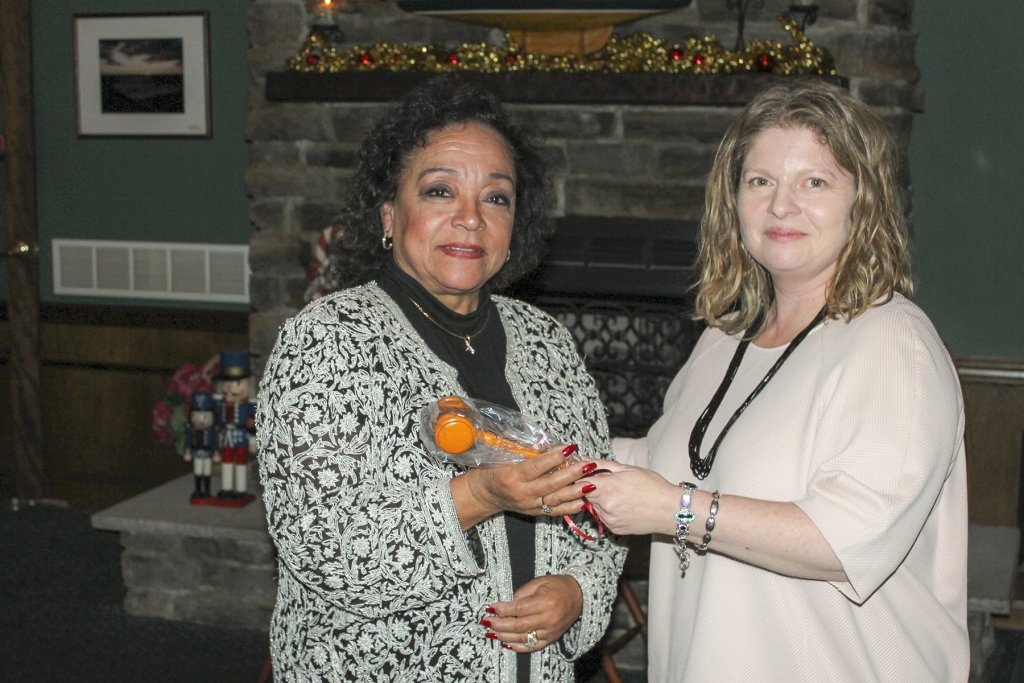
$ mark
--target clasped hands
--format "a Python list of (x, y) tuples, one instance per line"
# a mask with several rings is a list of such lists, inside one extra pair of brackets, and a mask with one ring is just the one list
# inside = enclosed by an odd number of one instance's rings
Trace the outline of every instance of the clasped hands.
[(461, 487), (473, 503), (466, 510), (465, 516), (460, 505), (460, 519), (465, 530), (501, 511), (511, 511), (533, 516), (557, 516), (577, 514), (586, 507), (583, 497), (590, 490), (585, 483), (574, 488), (573, 484), (597, 468), (596, 464), (570, 460), (577, 450), (574, 445), (556, 447), (537, 456), (512, 465), (474, 468), (453, 480), (453, 496), (458, 500)]
[(502, 510), (514, 511), (533, 516), (542, 515), (552, 516), (571, 515), (587, 510), (603, 525), (618, 534), (643, 535), (654, 533), (672, 533), (672, 529), (665, 526), (672, 518), (661, 513), (678, 502), (678, 487), (651, 470), (606, 460), (583, 460), (558, 469), (576, 450), (571, 446), (563, 449), (557, 448), (514, 465), (474, 469), (465, 476), (473, 475), (469, 483), (473, 496), (490, 512), (473, 524)]

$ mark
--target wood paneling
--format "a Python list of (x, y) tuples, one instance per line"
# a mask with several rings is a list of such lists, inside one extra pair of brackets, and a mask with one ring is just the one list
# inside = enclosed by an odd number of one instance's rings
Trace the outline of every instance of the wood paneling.
[(32, 77), (31, 0), (6, 0), (0, 3), (0, 108), (5, 142), (4, 159), (5, 172), (4, 203), (5, 240), (3, 244), (8, 301), (6, 311), (10, 323), (6, 348), (13, 361), (3, 385), (8, 403), (4, 413), (11, 415), (12, 424), (17, 425), (3, 444), (8, 447), (13, 465), (13, 489), (22, 497), (42, 498), (50, 494), (45, 476), (41, 439), (40, 399), (39, 312), (35, 145)]
[[(1024, 520), (1020, 520), (1022, 471), (1022, 438), (1024, 427), (1024, 362), (982, 363), (969, 360), (960, 360), (961, 379), (966, 411), (966, 434), (969, 490), (969, 519), (973, 522), (991, 525), (1017, 526)], [(970, 373), (969, 368), (995, 373), (991, 376)]]
[[(162, 397), (175, 370), (185, 363), (201, 364), (224, 348), (248, 348), (247, 313), (155, 311), (64, 306), (44, 308), (41, 332), (42, 360), (42, 417), (45, 464), (51, 497), (96, 511), (191, 471), (171, 447), (160, 444), (150, 432), (153, 403)], [(12, 431), (7, 395), (0, 397), (0, 493), (10, 497), (10, 465), (8, 436)], [(8, 359), (9, 339), (6, 321), (0, 322), (0, 383), (7, 387), (12, 368)]]

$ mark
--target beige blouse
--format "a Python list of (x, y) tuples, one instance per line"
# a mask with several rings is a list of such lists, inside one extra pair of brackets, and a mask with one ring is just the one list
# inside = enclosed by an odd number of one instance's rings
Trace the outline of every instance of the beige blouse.
[[(955, 369), (932, 324), (918, 307), (898, 294), (891, 303), (872, 309), (851, 322), (829, 321), (815, 329), (732, 427), (706, 480), (698, 482), (691, 474), (687, 452), (691, 428), (720, 383), (738, 342), (717, 330), (707, 330), (667, 393), (664, 414), (643, 440), (614, 440), (617, 459), (651, 466), (671, 481), (694, 481), (703, 489), (769, 500), (796, 502), (819, 528), (844, 566), (849, 584), (789, 578), (712, 553), (695, 557), (684, 578), (670, 539), (656, 536), (651, 555), (649, 681), (967, 681), (969, 664), (966, 606), (967, 513), (963, 402)], [(701, 454), (705, 456), (731, 415), (785, 348), (765, 349), (751, 345), (731, 388), (707, 433)], [(716, 518), (720, 529), (731, 523), (725, 500)]]

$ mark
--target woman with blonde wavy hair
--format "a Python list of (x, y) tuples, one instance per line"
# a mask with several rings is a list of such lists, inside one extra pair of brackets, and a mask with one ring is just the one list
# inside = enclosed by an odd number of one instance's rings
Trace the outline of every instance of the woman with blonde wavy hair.
[(643, 440), (615, 440), (616, 462), (601, 462), (596, 473), (551, 498), (575, 496), (582, 483), (597, 486), (586, 494), (608, 527), (620, 534), (653, 534), (649, 610), (649, 675), (651, 682), (769, 680), (806, 681), (967, 680), (969, 657), (966, 615), (967, 518), (963, 404), (955, 368), (929, 319), (912, 301), (906, 231), (897, 178), (898, 156), (885, 122), (842, 89), (812, 79), (775, 86), (761, 93), (736, 117), (719, 148), (707, 185), (695, 314), (709, 326), (667, 392), (664, 414)]

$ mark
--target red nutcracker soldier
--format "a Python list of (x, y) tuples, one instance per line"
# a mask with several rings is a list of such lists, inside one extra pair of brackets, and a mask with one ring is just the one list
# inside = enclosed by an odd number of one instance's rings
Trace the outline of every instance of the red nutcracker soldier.
[(220, 452), (222, 461), (222, 483), (218, 498), (237, 501), (250, 501), (253, 497), (247, 493), (248, 454), (255, 451), (255, 404), (249, 400), (250, 386), (250, 356), (247, 350), (223, 350), (220, 354), (220, 373), (217, 378), (220, 382), (220, 394), (214, 395), (214, 412), (219, 435)]
[(189, 423), (185, 430), (185, 445), (183, 456), (185, 462), (194, 462), (195, 489), (191, 495), (191, 503), (202, 504), (211, 498), (211, 473), (213, 461), (220, 461), (218, 437), (217, 431), (214, 427), (214, 406), (213, 395), (209, 392), (194, 392), (190, 399)]

